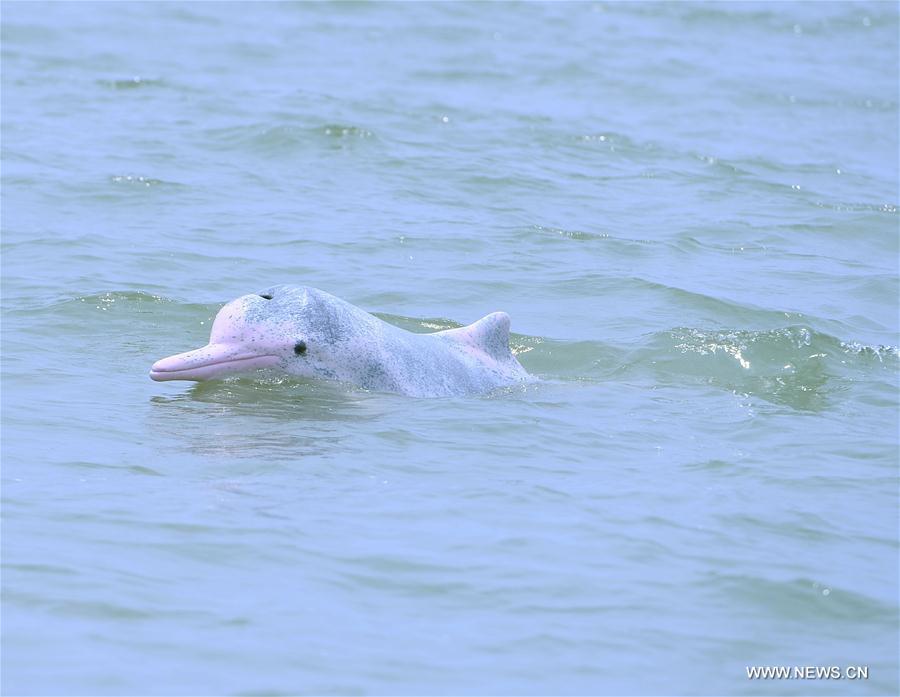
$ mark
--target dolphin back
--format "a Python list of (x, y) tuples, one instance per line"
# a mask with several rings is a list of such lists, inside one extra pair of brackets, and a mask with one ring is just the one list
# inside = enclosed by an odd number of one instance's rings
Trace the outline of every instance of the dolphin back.
[(494, 312), (471, 324), (460, 328), (441, 331), (436, 334), (450, 340), (481, 351), (498, 362), (505, 362), (511, 360), (515, 360), (509, 348), (509, 339), (510, 319), (508, 314), (504, 312)]

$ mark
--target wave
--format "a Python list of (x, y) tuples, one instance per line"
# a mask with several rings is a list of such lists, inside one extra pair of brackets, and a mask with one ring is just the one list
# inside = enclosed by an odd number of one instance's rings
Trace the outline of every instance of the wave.
[(900, 359), (897, 346), (868, 344), (843, 340), (800, 324), (768, 330), (710, 329), (679, 327), (645, 336), (636, 347), (619, 348), (587, 342), (565, 344), (553, 342), (542, 350), (554, 358), (552, 367), (546, 359), (538, 361), (549, 374), (563, 368), (557, 375), (564, 379), (575, 379), (644, 381), (672, 386), (682, 385), (709, 386), (801, 410), (819, 411), (825, 408), (854, 382), (871, 380), (886, 385), (894, 385)]
[(299, 151), (309, 147), (345, 148), (357, 143), (376, 139), (375, 133), (367, 128), (350, 124), (331, 123), (315, 126), (284, 123), (258, 123), (225, 128), (213, 129), (206, 132), (213, 145), (225, 149), (249, 150), (262, 154), (279, 154)]

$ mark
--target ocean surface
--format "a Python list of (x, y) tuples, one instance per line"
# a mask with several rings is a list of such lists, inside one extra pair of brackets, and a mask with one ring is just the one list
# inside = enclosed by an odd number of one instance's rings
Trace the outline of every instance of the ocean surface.
[[(449, 3), (238, 4), (2, 2), (2, 678), (3, 695), (544, 694), (890, 695), (898, 693), (898, 223), (898, 3), (763, 4)], [(247, 378), (199, 384), (148, 380), (155, 359), (203, 345), (221, 304), (278, 283), (314, 285), (414, 332), (461, 326), (499, 309), (511, 314), (514, 351), (539, 382), (483, 395), (422, 400), (312, 381)], [(750, 680), (748, 666), (867, 666), (866, 680)]]

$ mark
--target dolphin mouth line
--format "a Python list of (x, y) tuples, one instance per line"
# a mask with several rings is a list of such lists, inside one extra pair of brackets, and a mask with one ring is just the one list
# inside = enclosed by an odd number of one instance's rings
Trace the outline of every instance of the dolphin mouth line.
[(201, 381), (217, 377), (259, 368), (270, 367), (278, 363), (279, 357), (272, 355), (247, 355), (209, 361), (182, 367), (180, 366), (168, 367), (159, 365), (165, 362), (170, 362), (174, 357), (159, 361), (152, 366), (148, 377), (155, 381), (188, 380)]

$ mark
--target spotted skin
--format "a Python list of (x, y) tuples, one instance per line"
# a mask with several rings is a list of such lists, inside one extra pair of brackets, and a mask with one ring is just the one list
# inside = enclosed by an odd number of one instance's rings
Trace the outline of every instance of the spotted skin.
[[(312, 287), (281, 285), (235, 299), (223, 307), (215, 317), (208, 346), (157, 361), (149, 374), (153, 380), (206, 380), (266, 369), (303, 377), (333, 380), (354, 384), (367, 390), (393, 392), (416, 397), (436, 397), (480, 393), (532, 379), (509, 350), (509, 316), (497, 311), (466, 327), (427, 334), (415, 334), (389, 324), (343, 300)], [(294, 349), (302, 341), (307, 349), (300, 354)]]

